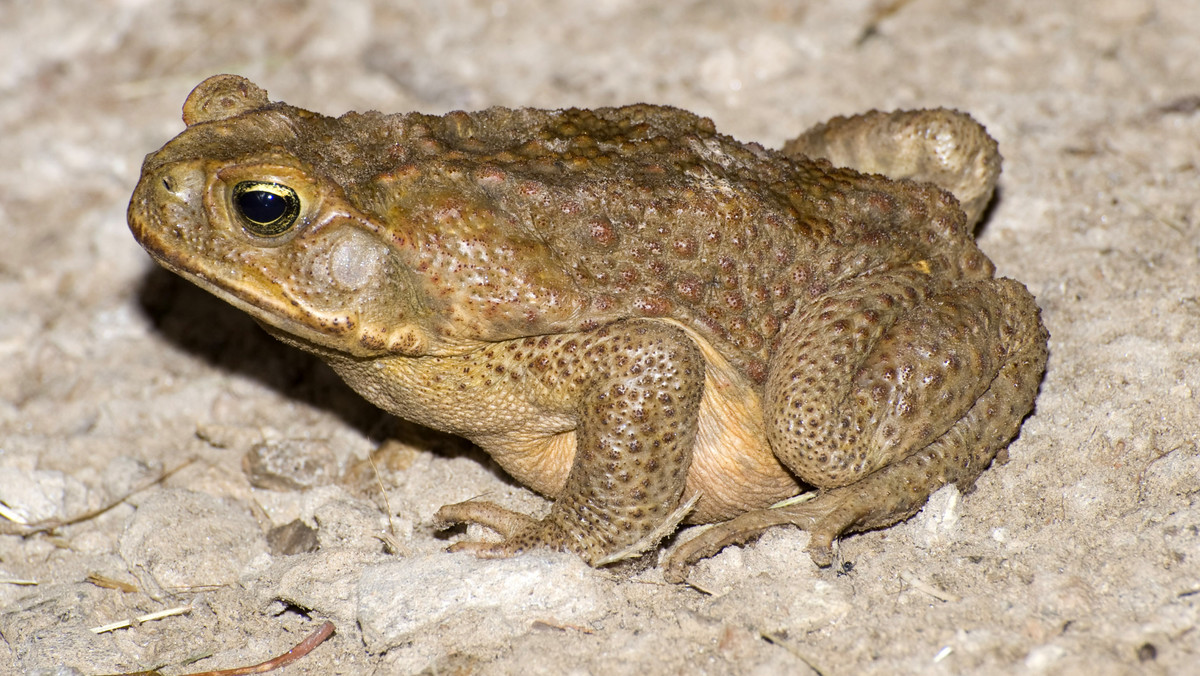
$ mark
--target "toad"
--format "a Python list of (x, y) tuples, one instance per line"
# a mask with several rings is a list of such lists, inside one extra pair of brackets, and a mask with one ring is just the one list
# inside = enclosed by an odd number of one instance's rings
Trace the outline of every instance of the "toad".
[[(552, 110), (494, 108), (446, 115), (354, 113), (332, 118), (269, 100), (265, 91), (242, 77), (220, 74), (196, 86), (183, 107), (184, 131), (146, 159), (127, 214), (132, 233), (156, 261), (248, 313), (281, 341), (319, 355), (360, 394), (389, 413), (472, 440), (517, 480), (554, 501), (545, 517), (534, 518), (479, 499), (441, 508), (440, 521), (483, 524), (499, 539), (456, 542), (452, 548), (495, 558), (543, 547), (572, 551), (597, 566), (652, 550), (681, 523), (717, 523), (667, 555), (666, 575), (681, 580), (691, 562), (778, 524), (808, 530), (813, 561), (828, 566), (833, 541), (845, 532), (884, 527), (911, 516), (943, 484), (969, 489), (1030, 413), (1047, 356), (1047, 336), (1033, 297), (1020, 282), (999, 277), (972, 237), (1000, 171), (996, 144), (974, 119), (952, 110), (874, 112), (821, 124), (776, 151), (719, 134), (709, 119), (666, 106)], [(818, 491), (808, 502), (775, 505), (808, 487)]]

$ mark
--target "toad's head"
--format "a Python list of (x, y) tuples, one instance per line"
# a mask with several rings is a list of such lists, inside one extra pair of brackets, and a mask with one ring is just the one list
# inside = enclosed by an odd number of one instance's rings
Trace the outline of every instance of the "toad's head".
[(135, 238), (159, 263), (252, 315), (277, 337), (313, 350), (367, 357), (389, 354), (417, 355), (429, 351), (428, 307), (388, 230), (370, 212), (348, 199), (344, 187), (356, 179), (338, 158), (350, 151), (344, 122), (268, 100), (265, 90), (238, 76), (218, 74), (194, 88), (183, 108), (187, 130), (147, 157), (128, 209), (128, 221)]

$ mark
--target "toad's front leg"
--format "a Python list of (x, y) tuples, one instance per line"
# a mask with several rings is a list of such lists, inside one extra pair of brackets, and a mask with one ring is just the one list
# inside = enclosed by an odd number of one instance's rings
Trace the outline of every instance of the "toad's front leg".
[(704, 384), (704, 362), (698, 348), (683, 331), (673, 326), (649, 321), (626, 321), (585, 333), (546, 337), (530, 342), (519, 364), (523, 394), (545, 410), (566, 410), (576, 420), (574, 457), (566, 481), (548, 515), (540, 521), (485, 502), (473, 501), (443, 507), (436, 516), (444, 522), (476, 522), (499, 532), (504, 539), (497, 542), (459, 542), (452, 549), (470, 551), (482, 557), (504, 557), (541, 546), (575, 552), (592, 565), (601, 565), (624, 552), (647, 548), (669, 532), (683, 493), (692, 454)]

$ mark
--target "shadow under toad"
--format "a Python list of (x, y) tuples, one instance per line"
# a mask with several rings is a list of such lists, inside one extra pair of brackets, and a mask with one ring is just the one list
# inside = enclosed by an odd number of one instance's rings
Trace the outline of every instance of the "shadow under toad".
[(475, 459), (508, 481), (512, 481), (486, 454), (465, 440), (402, 420), (379, 409), (363, 399), (347, 385), (319, 358), (282, 343), (268, 334), (249, 316), (189, 282), (161, 268), (154, 268), (146, 274), (138, 291), (138, 305), (164, 339), (179, 349), (196, 356), (219, 369), (253, 379), (294, 399), (332, 413), (376, 442), (394, 439), (434, 451), (445, 457), (467, 456)]

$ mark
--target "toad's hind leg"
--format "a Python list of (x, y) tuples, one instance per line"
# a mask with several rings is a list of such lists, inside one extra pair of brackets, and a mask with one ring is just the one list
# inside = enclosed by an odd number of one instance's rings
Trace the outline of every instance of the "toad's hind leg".
[(965, 491), (1015, 433), (1031, 406), (1046, 359), (1046, 335), (1031, 295), (1021, 284), (1006, 279), (973, 282), (933, 296), (910, 308), (896, 302), (897, 276), (868, 285), (876, 292), (839, 299), (833, 296), (787, 330), (781, 357), (768, 378), (766, 413), (774, 453), (802, 479), (823, 489), (812, 501), (780, 508), (752, 511), (710, 529), (672, 551), (667, 566), (668, 577), (680, 580), (687, 564), (732, 543), (744, 541), (772, 525), (793, 524), (811, 532), (810, 553), (819, 566), (832, 562), (831, 543), (842, 532), (887, 526), (915, 514), (932, 492), (952, 481)]
[(873, 111), (849, 117), (839, 117), (814, 127), (784, 146), (784, 154), (827, 159), (836, 166), (851, 168), (861, 172), (882, 174), (890, 178), (929, 182), (955, 195), (967, 216), (968, 227), (977, 222), (992, 196), (1000, 171), (1001, 158), (996, 143), (981, 125), (966, 113), (945, 109), (885, 112)]

